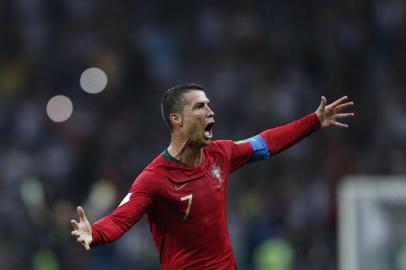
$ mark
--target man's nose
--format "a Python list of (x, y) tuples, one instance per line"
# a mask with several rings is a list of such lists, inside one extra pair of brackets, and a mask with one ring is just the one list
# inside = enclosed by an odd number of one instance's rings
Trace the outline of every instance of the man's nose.
[(208, 117), (214, 117), (215, 113), (214, 114), (213, 109), (212, 111), (210, 107), (208, 107), (208, 112), (209, 110), (208, 115)]

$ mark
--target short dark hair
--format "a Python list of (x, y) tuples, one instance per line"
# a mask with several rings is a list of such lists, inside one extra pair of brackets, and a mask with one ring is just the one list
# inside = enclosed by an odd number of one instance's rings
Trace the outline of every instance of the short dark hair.
[(202, 85), (194, 83), (185, 83), (174, 86), (170, 89), (166, 90), (163, 96), (161, 104), (161, 110), (162, 116), (167, 125), (172, 132), (173, 128), (169, 117), (171, 113), (179, 113), (183, 111), (184, 101), (183, 94), (193, 90), (197, 90), (204, 91), (204, 87)]

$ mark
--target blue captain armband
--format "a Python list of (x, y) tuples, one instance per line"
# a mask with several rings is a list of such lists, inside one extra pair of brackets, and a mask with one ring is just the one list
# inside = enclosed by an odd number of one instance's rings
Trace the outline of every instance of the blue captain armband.
[(270, 151), (268, 145), (260, 135), (258, 135), (251, 138), (245, 140), (234, 142), (237, 144), (249, 142), (251, 145), (253, 150), (253, 154), (251, 158), (250, 162), (262, 160), (268, 160), (270, 157)]

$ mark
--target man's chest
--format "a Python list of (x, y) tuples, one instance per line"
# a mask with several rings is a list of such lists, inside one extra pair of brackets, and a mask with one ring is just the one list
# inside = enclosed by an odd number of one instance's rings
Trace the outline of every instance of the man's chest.
[(193, 224), (197, 223), (204, 224), (214, 218), (219, 218), (223, 215), (226, 201), (227, 177), (222, 169), (218, 165), (214, 164), (208, 168), (202, 176), (193, 180), (180, 183), (176, 183), (169, 180), (165, 181), (164, 186), (164, 192), (160, 200), (160, 208), (165, 211), (165, 216), (171, 216), (169, 219), (177, 223), (186, 224)]

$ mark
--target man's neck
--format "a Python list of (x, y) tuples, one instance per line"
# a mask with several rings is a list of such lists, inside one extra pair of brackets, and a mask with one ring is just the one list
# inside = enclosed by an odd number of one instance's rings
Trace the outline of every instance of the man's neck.
[(172, 135), (171, 143), (168, 148), (167, 150), (170, 155), (174, 158), (187, 165), (195, 167), (199, 166), (201, 164), (203, 155), (203, 148), (201, 147), (193, 146), (189, 144), (187, 138), (183, 139), (176, 138)]

